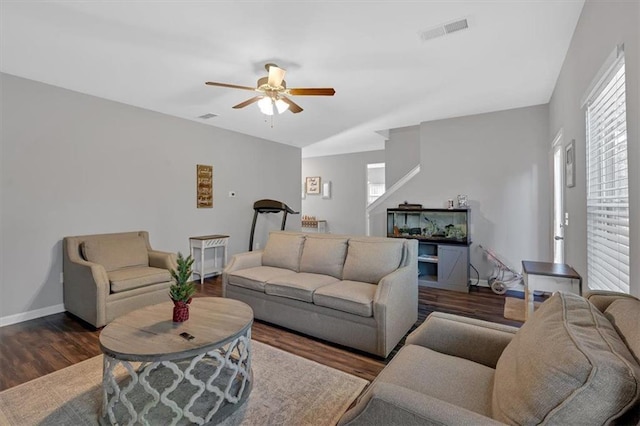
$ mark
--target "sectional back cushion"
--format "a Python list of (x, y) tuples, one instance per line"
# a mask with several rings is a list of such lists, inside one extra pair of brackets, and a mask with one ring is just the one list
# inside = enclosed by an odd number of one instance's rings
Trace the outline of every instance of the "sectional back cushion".
[(627, 345), (638, 362), (640, 363), (640, 300), (628, 297), (618, 299), (609, 305), (605, 312), (605, 316), (611, 322)]
[(300, 264), (300, 272), (304, 272), (322, 274), (332, 276), (341, 280), (346, 255), (348, 238), (344, 237), (326, 237), (307, 235), (302, 253)]
[(558, 292), (540, 306), (531, 319), (527, 321), (504, 350), (496, 366), (492, 404), (492, 415), (497, 420), (511, 424), (605, 424), (620, 416), (632, 406), (640, 394), (640, 367), (612, 325), (598, 309), (584, 298), (570, 293)]
[(300, 272), (300, 259), (305, 238), (303, 234), (284, 233), (272, 232), (265, 246), (262, 257), (262, 265), (287, 269), (297, 272)]
[(371, 238), (350, 238), (348, 244), (347, 255), (343, 271), (343, 280), (359, 281), (376, 284), (385, 276), (396, 270), (400, 265), (402, 259), (404, 243), (403, 239)]
[(121, 268), (133, 266), (148, 266), (149, 262), (148, 257), (147, 245), (145, 240), (142, 236), (130, 235), (132, 236), (98, 238), (85, 240), (81, 246), (83, 256), (87, 261), (99, 264), (105, 268), (107, 272), (113, 271)]

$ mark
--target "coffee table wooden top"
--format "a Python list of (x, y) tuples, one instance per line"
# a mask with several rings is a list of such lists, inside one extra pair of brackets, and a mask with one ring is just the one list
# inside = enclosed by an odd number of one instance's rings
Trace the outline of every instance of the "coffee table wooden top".
[[(103, 329), (99, 338), (102, 351), (109, 356), (119, 359), (133, 361), (164, 361), (194, 356), (222, 346), (243, 334), (251, 327), (253, 320), (253, 311), (247, 304), (236, 300), (217, 297), (193, 298), (190, 307), (190, 319), (181, 323), (172, 322), (173, 302), (171, 301), (138, 309), (116, 319)], [(181, 337), (181, 332), (194, 336), (191, 340)]]

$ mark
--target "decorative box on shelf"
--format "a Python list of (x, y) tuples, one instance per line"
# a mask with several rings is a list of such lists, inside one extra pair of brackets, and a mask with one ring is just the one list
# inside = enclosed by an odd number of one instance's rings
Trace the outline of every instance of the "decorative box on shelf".
[(306, 215), (302, 217), (302, 221), (301, 225), (304, 231), (311, 231), (319, 233), (326, 233), (327, 227), (327, 220), (319, 220), (314, 216), (308, 216)]

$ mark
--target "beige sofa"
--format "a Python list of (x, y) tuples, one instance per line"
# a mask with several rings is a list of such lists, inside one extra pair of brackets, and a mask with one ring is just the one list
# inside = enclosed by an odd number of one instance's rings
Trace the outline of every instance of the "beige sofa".
[(63, 241), (63, 274), (64, 304), (66, 310), (98, 328), (105, 325), (117, 317), (144, 306), (160, 303), (169, 300), (168, 290), (173, 281), (169, 270), (176, 268), (176, 254), (152, 250), (149, 241), (149, 237), (146, 231), (133, 232), (65, 237)]
[(413, 240), (283, 232), (272, 232), (263, 250), (234, 255), (223, 273), (223, 296), (243, 301), (252, 307), (256, 318), (326, 340), (381, 356), (386, 357), (417, 320), (418, 293), (417, 270), (417, 242)]
[(523, 424), (573, 425), (636, 424), (640, 419), (640, 300), (625, 295), (595, 292), (586, 299), (570, 293), (556, 293), (540, 307), (521, 329), (440, 313), (432, 313), (421, 326), (408, 336), (405, 345), (360, 398), (356, 406), (345, 414), (338, 424), (347, 425)]

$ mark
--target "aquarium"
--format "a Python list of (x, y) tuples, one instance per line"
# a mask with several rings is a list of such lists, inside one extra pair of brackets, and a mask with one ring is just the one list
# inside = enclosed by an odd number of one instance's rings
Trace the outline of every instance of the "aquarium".
[(387, 237), (415, 238), (420, 240), (442, 242), (454, 244), (469, 244), (469, 219), (470, 209), (412, 209), (397, 208), (393, 209), (387, 209)]

